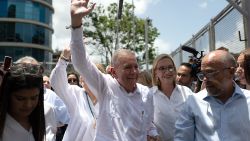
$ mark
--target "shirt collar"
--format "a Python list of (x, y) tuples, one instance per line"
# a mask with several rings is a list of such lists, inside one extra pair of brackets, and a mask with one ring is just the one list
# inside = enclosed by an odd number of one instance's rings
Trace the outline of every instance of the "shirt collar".
[(242, 93), (242, 89), (238, 86), (240, 85), (237, 85), (234, 81), (235, 90), (233, 94), (233, 97), (238, 95), (243, 96), (245, 96), (243, 92)]
[(153, 86), (151, 89), (153, 93), (156, 93), (158, 90), (158, 86)]
[[(175, 88), (174, 88), (172, 93), (176, 91), (176, 92), (180, 92), (180, 85), (176, 84), (175, 83)], [(153, 93), (157, 93), (155, 92), (160, 91), (158, 87), (159, 86), (153, 86), (151, 89)]]
[[(240, 96), (244, 96), (244, 95), (240, 87), (233, 81), (233, 85), (235, 89), (234, 90), (232, 97)], [(203, 90), (196, 95), (199, 95), (202, 99), (206, 100), (204, 99), (208, 99), (212, 97), (213, 96), (208, 95), (208, 93), (206, 89)]]
[(121, 86), (119, 82), (116, 80), (115, 81), (118, 86), (119, 86), (120, 90), (124, 93), (126, 93), (127, 96), (131, 96), (136, 95), (134, 94), (140, 95), (140, 90), (138, 88), (138, 84), (136, 84), (136, 89), (132, 92), (130, 92), (128, 93), (123, 86)]

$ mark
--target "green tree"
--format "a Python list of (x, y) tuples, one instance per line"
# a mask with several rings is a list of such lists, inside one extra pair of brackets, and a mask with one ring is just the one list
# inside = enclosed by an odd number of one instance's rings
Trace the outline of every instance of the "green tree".
[[(96, 6), (94, 11), (91, 12), (88, 17), (85, 18), (84, 23), (85, 28), (84, 29), (85, 42), (94, 53), (94, 54), (99, 55), (105, 57), (105, 63), (108, 64), (110, 63), (110, 59), (115, 49), (116, 38), (117, 24), (116, 20), (117, 14), (117, 9), (118, 7), (116, 3), (112, 3), (106, 8), (102, 5)], [(133, 4), (125, 3), (123, 8), (122, 17), (119, 21), (118, 26), (118, 48), (125, 48), (130, 49), (135, 51), (139, 57), (138, 58), (139, 63), (142, 64), (145, 59), (145, 19), (140, 18), (133, 15)], [(148, 25), (148, 43), (149, 59), (151, 63), (155, 55), (155, 51), (154, 42), (156, 38), (159, 34), (158, 29), (153, 26), (151, 21)]]

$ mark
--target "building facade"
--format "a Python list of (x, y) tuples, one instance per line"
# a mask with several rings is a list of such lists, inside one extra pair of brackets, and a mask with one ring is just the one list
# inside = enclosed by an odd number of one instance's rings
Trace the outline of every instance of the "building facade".
[(40, 62), (52, 62), (52, 36), (53, 32), (52, 23), (52, 15), (54, 12), (52, 5), (52, 0), (0, 0), (0, 61), (3, 62), (4, 56), (11, 56), (14, 62), (21, 57), (26, 56), (31, 56), (35, 58)]

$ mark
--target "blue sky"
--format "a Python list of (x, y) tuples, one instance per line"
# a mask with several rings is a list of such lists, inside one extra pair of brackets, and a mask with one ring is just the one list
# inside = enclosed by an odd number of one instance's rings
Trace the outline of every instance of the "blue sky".
[[(135, 12), (136, 16), (143, 18), (149, 17), (153, 21), (153, 26), (157, 27), (158, 31), (160, 32), (160, 36), (156, 40), (155, 45), (159, 47), (158, 53), (170, 53), (176, 49), (179, 45), (184, 43), (191, 38), (193, 34), (197, 33), (200, 29), (210, 22), (210, 19), (216, 16), (229, 3), (225, 0), (134, 0), (135, 7)], [(65, 26), (70, 24), (69, 8), (70, 4), (70, 0), (53, 0), (53, 4), (55, 11), (53, 18), (53, 26), (54, 30), (53, 39), (53, 49), (63, 49), (64, 46), (68, 44), (70, 35), (70, 31), (65, 29)], [(113, 2), (117, 2), (120, 0), (94, 0), (91, 2), (96, 2), (97, 4), (102, 3), (103, 5), (107, 5)], [(133, 1), (131, 0), (123, 0), (130, 3)]]
[(210, 19), (216, 16), (228, 3), (226, 0), (159, 0), (158, 2), (149, 6), (146, 11), (141, 15), (144, 17), (148, 16), (148, 17), (153, 19), (153, 25), (159, 29), (160, 35), (158, 41), (166, 45), (166, 47), (161, 47), (160, 52), (169, 53), (177, 48), (180, 44), (184, 44), (188, 40), (203, 27), (210, 22)]

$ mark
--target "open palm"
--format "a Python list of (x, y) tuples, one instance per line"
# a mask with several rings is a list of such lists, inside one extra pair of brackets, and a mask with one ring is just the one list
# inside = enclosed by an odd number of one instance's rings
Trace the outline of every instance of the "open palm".
[(72, 26), (73, 24), (77, 25), (78, 24), (79, 26), (79, 21), (81, 24), (81, 19), (85, 16), (89, 14), (94, 8), (95, 4), (94, 4), (89, 7), (88, 6), (89, 0), (72, 0), (71, 3), (71, 12)]

